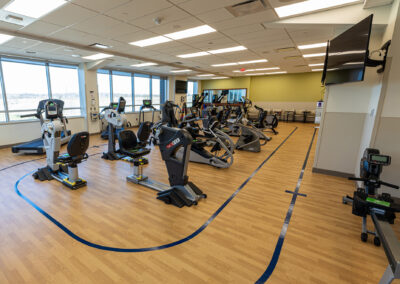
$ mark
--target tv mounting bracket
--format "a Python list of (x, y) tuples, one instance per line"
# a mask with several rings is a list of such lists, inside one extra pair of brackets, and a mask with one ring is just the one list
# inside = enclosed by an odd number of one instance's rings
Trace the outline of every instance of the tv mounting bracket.
[(384, 52), (384, 56), (382, 60), (378, 60), (372, 59), (369, 57), (369, 53), (366, 62), (366, 66), (369, 67), (375, 67), (382, 66), (381, 68), (377, 70), (377, 73), (381, 73), (384, 72), (386, 64), (387, 57), (388, 55), (389, 47), (391, 44), (391, 40), (389, 40), (379, 49), (379, 51), (381, 55), (383, 51)]

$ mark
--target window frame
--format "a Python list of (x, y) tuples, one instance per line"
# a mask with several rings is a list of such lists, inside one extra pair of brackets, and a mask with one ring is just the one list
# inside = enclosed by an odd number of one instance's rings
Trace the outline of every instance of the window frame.
[[(113, 90), (113, 84), (112, 75), (130, 74), (131, 78), (131, 89), (132, 105), (129, 105), (129, 107), (132, 107), (132, 111), (128, 111), (124, 113), (139, 113), (139, 111), (135, 111), (135, 107), (139, 107), (142, 105), (135, 105), (135, 77), (149, 78), (149, 87), (150, 99), (153, 100), (153, 79), (160, 79), (160, 104), (152, 104), (159, 112), (162, 104), (166, 101), (166, 97), (168, 96), (167, 91), (167, 86), (168, 78), (158, 75), (149, 74), (124, 71), (108, 69), (98, 69), (96, 74), (105, 74), (109, 76), (110, 91), (109, 102), (112, 102), (114, 97)], [(100, 109), (108, 106), (102, 106), (99, 104)], [(150, 109), (145, 109), (144, 112), (151, 111)]]
[(21, 123), (31, 122), (35, 122), (38, 120), (30, 118), (18, 120), (10, 120), (10, 113), (23, 112), (27, 112), (36, 113), (36, 108), (32, 109), (18, 110), (10, 110), (8, 106), (7, 94), (6, 90), (4, 77), (3, 62), (9, 62), (23, 64), (27, 64), (41, 66), (45, 67), (46, 80), (47, 86), (47, 95), (48, 99), (52, 99), (51, 84), (50, 71), (49, 66), (64, 68), (74, 69), (77, 71), (78, 81), (79, 97), (79, 101), (80, 107), (64, 108), (64, 110), (75, 110), (79, 109), (81, 114), (78, 116), (69, 116), (68, 118), (84, 117), (83, 113), (86, 105), (82, 104), (82, 93), (81, 86), (80, 82), (79, 69), (78, 65), (64, 63), (60, 63), (22, 58), (17, 58), (5, 56), (0, 56), (0, 88), (1, 88), (4, 110), (0, 111), (0, 114), (5, 114), (5, 121), (0, 121), (0, 125), (14, 124)]

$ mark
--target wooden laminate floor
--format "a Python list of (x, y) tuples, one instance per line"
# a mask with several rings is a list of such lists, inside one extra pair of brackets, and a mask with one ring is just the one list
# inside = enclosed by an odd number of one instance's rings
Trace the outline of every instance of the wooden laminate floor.
[[(15, 193), (14, 184), (23, 175), (44, 165), (45, 160), (34, 161), (0, 171), (0, 283), (250, 283), (254, 283), (266, 269), (273, 255), (292, 196), (284, 190), (294, 190), (314, 131), (313, 124), (280, 123), (279, 134), (258, 153), (236, 152), (233, 166), (228, 169), (217, 169), (207, 165), (189, 163), (189, 178), (209, 196), (198, 205), (180, 209), (157, 201), (155, 191), (126, 182), (126, 176), (131, 174), (130, 164), (122, 161), (104, 161), (99, 154), (107, 147), (97, 136), (91, 136), (91, 146), (102, 145), (89, 149), (90, 158), (79, 166), (80, 176), (88, 181), (88, 186), (72, 192), (57, 182), (38, 182), (28, 176), (22, 180), (19, 186), (20, 191), (49, 214), (81, 238), (100, 245), (121, 248), (143, 248), (164, 245), (187, 237), (199, 228), (235, 191), (285, 138), (298, 126), (295, 132), (225, 208), (201, 233), (187, 242), (162, 250), (129, 253), (106, 251), (87, 246), (70, 237)], [(351, 194), (355, 184), (345, 179), (311, 173), (316, 143), (315, 139), (300, 190), (308, 197), (298, 197), (278, 263), (267, 283), (378, 283), (387, 265), (383, 249), (373, 246), (371, 237), (368, 244), (360, 242), (361, 219), (351, 214), (351, 208), (340, 203), (342, 195)], [(145, 168), (147, 176), (167, 183), (167, 175), (157, 147), (149, 156), (150, 165)], [(12, 155), (10, 149), (1, 149), (0, 154), (0, 169), (39, 157)]]

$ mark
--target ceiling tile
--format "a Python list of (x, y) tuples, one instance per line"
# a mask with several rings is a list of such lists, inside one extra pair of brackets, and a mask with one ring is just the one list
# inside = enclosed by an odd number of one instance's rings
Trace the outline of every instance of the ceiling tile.
[(197, 17), (201, 19), (203, 21), (208, 24), (212, 24), (212, 23), (221, 21), (234, 18), (235, 17), (224, 8), (219, 8), (221, 9), (218, 9), (210, 11), (197, 15)]
[(199, 20), (193, 17), (188, 17), (178, 21), (170, 22), (157, 26), (147, 29), (155, 33), (160, 34), (164, 34), (171, 33), (191, 28), (199, 26), (204, 24)]
[(140, 31), (140, 29), (129, 24), (118, 21), (110, 17), (102, 15), (100, 15), (89, 19), (85, 21), (72, 26), (70, 27), (73, 29), (93, 34), (108, 38), (113, 38), (117, 36), (126, 34), (128, 33)]
[(178, 5), (185, 10), (192, 14), (197, 15), (204, 13), (208, 11), (215, 10), (219, 8), (223, 8), (229, 6), (242, 2), (244, 1), (242, 0), (217, 0), (219, 1), (213, 0), (191, 0), (178, 4)]
[(76, 5), (71, 3), (69, 3), (40, 19), (43, 21), (66, 27), (79, 22), (84, 21), (89, 18), (93, 17), (97, 15), (97, 13), (82, 7)]
[(71, 0), (71, 2), (78, 5), (89, 9), (95, 11), (103, 13), (104, 12), (122, 5), (131, 1), (133, 0)]
[(149, 14), (168, 8), (172, 6), (172, 4), (165, 0), (150, 0), (152, 1), (144, 0), (136, 0), (123, 5), (122, 5), (109, 11), (105, 12), (105, 14), (113, 17), (120, 20), (127, 21), (142, 17)]
[[(159, 11), (130, 21), (129, 22), (134, 25), (145, 29), (148, 29), (153, 27), (162, 26), (163, 26), (174, 21), (176, 26), (177, 25), (176, 21), (190, 17), (191, 15), (178, 8), (174, 6), (171, 7), (166, 9), (164, 9)], [(157, 19), (155, 18), (159, 18), (161, 20), (161, 24), (156, 24), (154, 20)]]
[(24, 32), (30, 33), (42, 36), (46, 36), (56, 31), (64, 28), (63, 26), (45, 22), (41, 20), (38, 20), (27, 26), (22, 29), (23, 33)]

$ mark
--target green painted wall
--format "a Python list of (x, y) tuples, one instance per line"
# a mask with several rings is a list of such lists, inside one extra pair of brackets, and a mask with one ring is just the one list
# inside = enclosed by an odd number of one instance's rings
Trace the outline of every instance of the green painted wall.
[(253, 101), (278, 102), (315, 102), (320, 100), (324, 93), (324, 88), (321, 84), (321, 72), (312, 72), (308, 73), (287, 74), (277, 75), (244, 77), (222, 80), (210, 80), (202, 81), (201, 86), (202, 90), (207, 89), (238, 88), (247, 88), (248, 90), (249, 98)]

